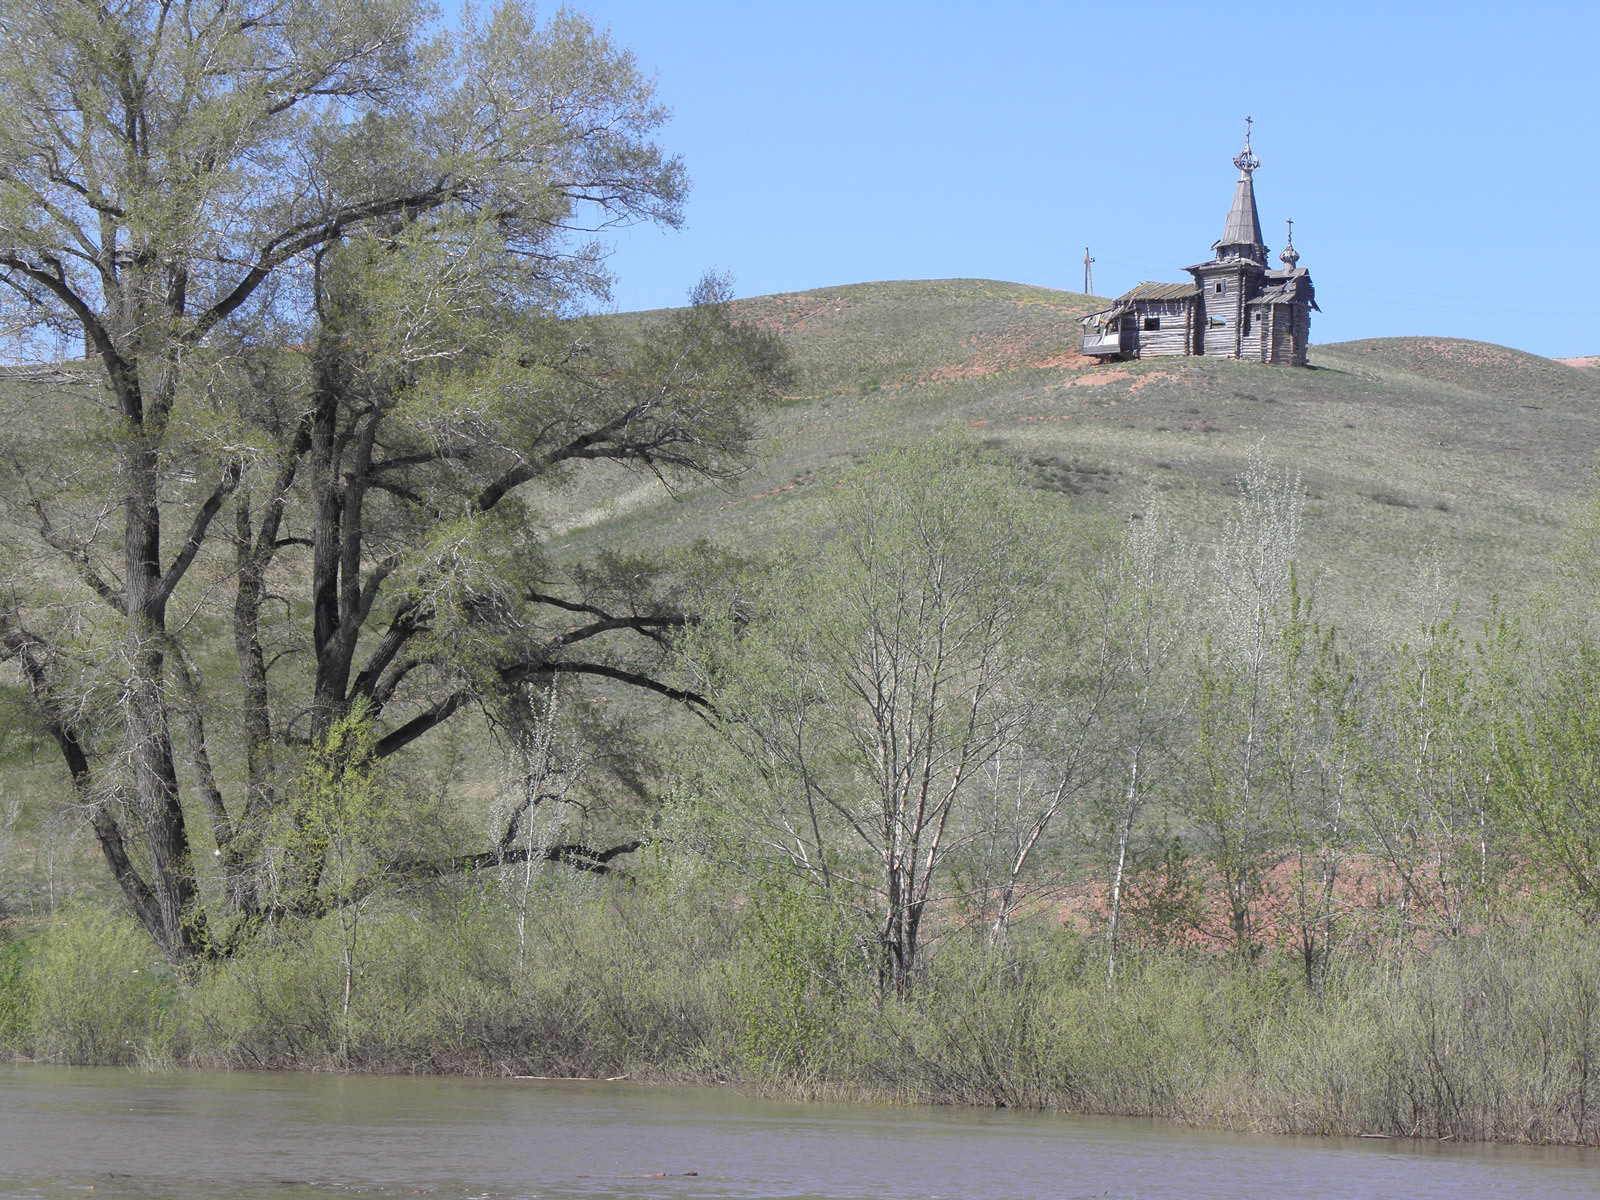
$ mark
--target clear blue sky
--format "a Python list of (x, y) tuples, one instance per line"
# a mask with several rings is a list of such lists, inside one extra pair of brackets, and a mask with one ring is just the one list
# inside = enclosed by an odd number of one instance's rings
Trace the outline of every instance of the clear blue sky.
[(630, 230), (615, 238), (616, 305), (624, 310), (676, 304), (706, 267), (731, 270), (741, 296), (892, 278), (988, 277), (1079, 290), (1085, 244), (1095, 254), (1095, 291), (1111, 296), (1145, 279), (1178, 280), (1222, 232), (1247, 113), (1255, 118), (1257, 200), (1275, 266), (1287, 216), (1324, 311), (1313, 323), (1314, 341), (1424, 333), (1484, 339), (1550, 355), (1600, 354), (1596, 196), (1600, 175), (1600, 19), (1589, 3), (1184, 4), (715, 3), (589, 0), (575, 4), (632, 49), (675, 113), (663, 141), (683, 154), (694, 185), (682, 231)]

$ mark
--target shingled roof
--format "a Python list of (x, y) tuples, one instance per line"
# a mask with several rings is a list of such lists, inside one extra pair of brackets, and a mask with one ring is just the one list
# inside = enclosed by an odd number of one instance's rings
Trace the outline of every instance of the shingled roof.
[(1118, 305), (1139, 301), (1181, 300), (1197, 296), (1199, 289), (1193, 281), (1186, 283), (1173, 283), (1169, 284), (1149, 282), (1144, 282), (1116, 299)]
[(1227, 218), (1222, 238), (1216, 244), (1218, 248), (1235, 247), (1257, 247), (1265, 251), (1253, 189), (1251, 173), (1247, 170), (1242, 170)]
[(1290, 270), (1266, 272), (1265, 279), (1269, 286), (1248, 303), (1252, 306), (1302, 302), (1319, 312), (1308, 272), (1302, 268)]

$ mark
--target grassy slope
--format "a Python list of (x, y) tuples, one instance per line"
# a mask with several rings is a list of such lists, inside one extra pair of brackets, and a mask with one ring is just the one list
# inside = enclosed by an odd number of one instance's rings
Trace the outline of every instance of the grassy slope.
[[(1070, 503), (1120, 520), (1140, 511), (1151, 486), (1165, 490), (1202, 540), (1212, 537), (1228, 507), (1232, 480), (1257, 442), (1271, 460), (1301, 470), (1310, 496), (1303, 556), (1327, 605), (1346, 616), (1386, 611), (1409, 624), (1411, 597), (1436, 564), (1445, 592), (1480, 610), (1490, 593), (1526, 595), (1588, 501), (1591, 468), (1600, 445), (1600, 373), (1482, 343), (1426, 338), (1379, 339), (1315, 347), (1309, 372), (1216, 360), (1166, 359), (1102, 366), (1077, 354), (1079, 316), (1104, 302), (1078, 294), (977, 279), (864, 284), (741, 300), (742, 314), (782, 333), (802, 370), (796, 394), (769, 415), (762, 455), (754, 470), (729, 488), (700, 488), (672, 499), (652, 480), (598, 466), (569, 492), (547, 498), (546, 510), (573, 551), (610, 541), (645, 549), (701, 538), (755, 548), (807, 519), (810, 499), (878, 443), (935, 436), (967, 437), (1024, 462), (1038, 483)], [(30, 378), (0, 377), (0, 437), (22, 441), (73, 425), (94, 407), (74, 363)]]
[[(545, 506), (559, 531), (557, 553), (575, 553), (604, 544), (655, 552), (702, 537), (736, 548), (757, 549), (808, 520), (815, 499), (877, 443), (942, 435), (969, 438), (1023, 463), (1037, 483), (1074, 507), (1121, 521), (1142, 510), (1150, 487), (1161, 488), (1201, 542), (1214, 537), (1231, 501), (1232, 480), (1257, 442), (1272, 460), (1301, 469), (1310, 495), (1302, 557), (1328, 615), (1391, 636), (1413, 627), (1437, 569), (1444, 597), (1462, 596), (1469, 619), (1483, 611), (1492, 592), (1515, 599), (1532, 593), (1587, 502), (1591, 465), (1600, 446), (1600, 371), (1586, 371), (1500, 347), (1445, 339), (1384, 339), (1315, 347), (1311, 371), (1208, 360), (1161, 359), (1103, 366), (1077, 356), (1078, 317), (1103, 302), (1081, 295), (983, 280), (870, 283), (741, 301), (744, 314), (782, 332), (802, 369), (795, 395), (771, 413), (756, 469), (729, 488), (701, 488), (670, 499), (656, 482), (601, 466)], [(0, 377), (0, 436), (25, 441), (87, 420), (93, 398), (69, 363), (65, 374), (27, 381)], [(56, 755), (33, 740), (0, 737), (0, 788), (26, 797), (65, 789)], [(479, 730), (468, 724), (429, 741), (424, 756), (478, 794), (490, 788)], [(232, 679), (227, 632), (219, 623), (202, 666), (211, 680)], [(231, 697), (219, 694), (212, 724), (218, 737), (230, 729)], [(0, 701), (15, 700), (16, 678), (0, 672)], [(661, 709), (639, 702), (630, 709), (657, 726)], [(0, 724), (17, 719), (13, 704), (0, 702)], [(22, 842), (30, 846), (39, 829), (30, 818)]]
[(704, 537), (729, 545), (753, 547), (806, 520), (809, 499), (878, 442), (946, 435), (969, 437), (1026, 463), (1038, 483), (1074, 504), (1123, 520), (1140, 511), (1150, 487), (1160, 488), (1202, 542), (1214, 536), (1228, 508), (1232, 480), (1258, 442), (1271, 460), (1300, 470), (1310, 495), (1302, 555), (1328, 613), (1391, 634), (1412, 626), (1437, 573), (1444, 597), (1460, 596), (1470, 617), (1483, 612), (1492, 593), (1514, 598), (1530, 594), (1587, 502), (1591, 465), (1600, 446), (1600, 375), (1501, 347), (1443, 338), (1380, 339), (1315, 347), (1310, 371), (1215, 360), (1165, 359), (1102, 366), (1077, 355), (1078, 316), (1101, 303), (1081, 295), (981, 280), (865, 284), (742, 301), (745, 315), (781, 331), (804, 370), (799, 395), (773, 414), (758, 469), (729, 490), (702, 489), (669, 501), (655, 485), (636, 481), (611, 498), (594, 482), (559, 508), (558, 520), (573, 548), (611, 539), (644, 548)]

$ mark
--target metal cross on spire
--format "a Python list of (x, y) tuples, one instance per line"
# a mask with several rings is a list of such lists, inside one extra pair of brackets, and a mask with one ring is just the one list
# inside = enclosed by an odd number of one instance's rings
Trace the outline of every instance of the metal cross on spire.
[(1253, 117), (1247, 116), (1247, 132), (1244, 150), (1233, 161), (1235, 166), (1247, 174), (1259, 168), (1261, 162), (1253, 153), (1251, 147), (1251, 129), (1253, 122)]

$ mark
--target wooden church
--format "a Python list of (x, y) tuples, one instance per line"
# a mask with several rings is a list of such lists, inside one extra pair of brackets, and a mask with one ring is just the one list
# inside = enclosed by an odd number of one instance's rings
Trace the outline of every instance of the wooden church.
[(1240, 173), (1221, 239), (1213, 244), (1214, 258), (1186, 269), (1194, 281), (1180, 284), (1143, 283), (1118, 298), (1112, 307), (1083, 318), (1083, 353), (1103, 359), (1203, 355), (1300, 366), (1306, 366), (1311, 311), (1317, 309), (1312, 282), (1292, 244), (1292, 220), (1280, 270), (1269, 269), (1253, 188), (1253, 173), (1261, 164), (1251, 149), (1248, 128), (1244, 151), (1233, 160)]

